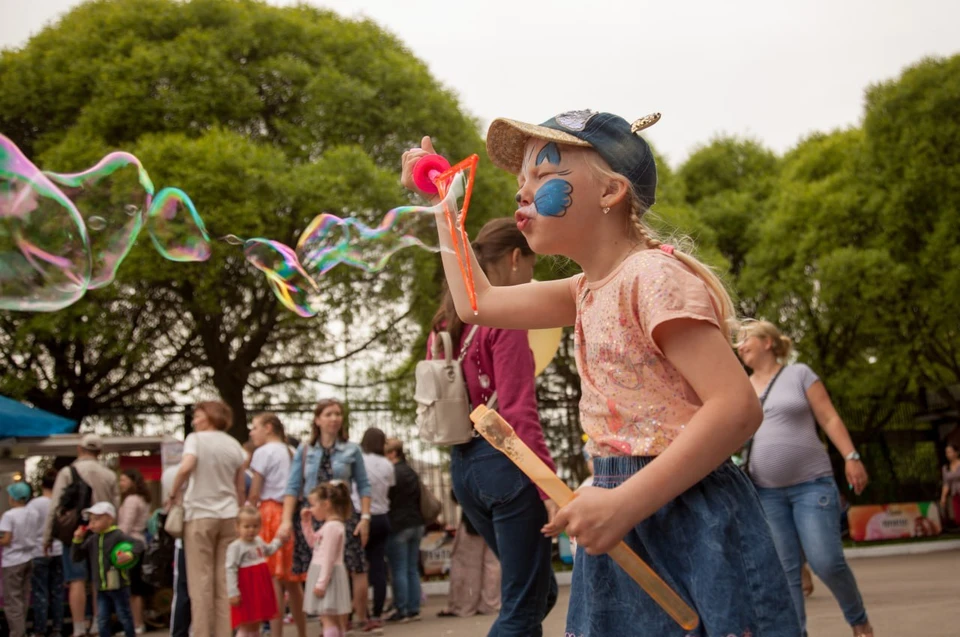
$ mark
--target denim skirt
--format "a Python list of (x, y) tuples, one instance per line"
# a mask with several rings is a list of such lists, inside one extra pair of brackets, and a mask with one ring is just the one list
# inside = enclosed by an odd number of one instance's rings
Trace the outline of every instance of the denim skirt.
[[(729, 461), (632, 529), (623, 540), (700, 615), (700, 625), (690, 632), (680, 627), (608, 555), (592, 556), (581, 550), (576, 552), (566, 628), (566, 637), (650, 636), (701, 637), (800, 637), (801, 631), (786, 579), (756, 491), (748, 478)], [(595, 458), (595, 488), (616, 488), (653, 460), (652, 456)]]

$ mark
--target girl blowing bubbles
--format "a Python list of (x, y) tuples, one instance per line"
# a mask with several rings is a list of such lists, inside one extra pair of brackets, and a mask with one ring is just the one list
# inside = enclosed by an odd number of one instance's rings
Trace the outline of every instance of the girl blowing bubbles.
[(259, 537), (262, 521), (258, 509), (246, 505), (239, 512), (236, 523), (238, 536), (227, 548), (226, 561), (227, 586), (231, 607), (232, 628), (237, 629), (237, 637), (259, 636), (261, 622), (273, 620), (278, 615), (278, 606), (274, 595), (271, 574), (266, 559), (281, 548), (283, 541), (278, 536), (268, 544)]
[[(566, 530), (578, 543), (566, 632), (573, 637), (619, 635), (686, 635), (605, 553), (623, 538), (701, 615), (696, 635), (799, 636), (798, 621), (766, 521), (751, 483), (728, 459), (757, 429), (763, 417), (758, 400), (730, 345), (730, 325), (735, 317), (731, 300), (716, 276), (696, 259), (658, 241), (642, 219), (655, 200), (656, 168), (650, 147), (636, 133), (660, 119), (658, 114), (631, 124), (614, 115), (583, 110), (561, 114), (538, 126), (502, 119), (493, 121), (486, 140), (492, 163), (518, 175), (516, 223), (536, 253), (565, 255), (578, 263), (584, 272), (569, 279), (494, 288), (473, 260), (479, 315), (472, 312), (454, 253), (440, 253), (459, 316), (465, 321), (503, 328), (528, 329), (575, 325), (576, 358), (582, 383), (581, 418), (594, 459), (595, 487), (585, 488), (542, 529), (551, 536)], [(422, 156), (434, 152), (429, 138), (424, 138), (420, 148), (404, 152), (402, 182), (413, 190), (412, 168)], [(452, 248), (442, 215), (437, 216), (442, 246)]]
[[(351, 598), (346, 569), (344, 565), (345, 520), (349, 519), (352, 513), (350, 491), (345, 482), (333, 481), (318, 485), (308, 496), (309, 507), (301, 512), (301, 521), (303, 534), (309, 546), (313, 548), (313, 556), (308, 570), (304, 600), (304, 610), (306, 614), (320, 615), (323, 628), (322, 637), (340, 637), (346, 633), (346, 626), (351, 607)], [(318, 531), (314, 531), (311, 518), (324, 523)]]

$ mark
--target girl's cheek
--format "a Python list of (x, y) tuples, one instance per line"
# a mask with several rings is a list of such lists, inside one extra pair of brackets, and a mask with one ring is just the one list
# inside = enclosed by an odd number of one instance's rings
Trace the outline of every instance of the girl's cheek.
[(534, 197), (535, 207), (539, 215), (559, 217), (564, 216), (573, 202), (572, 198), (573, 186), (564, 179), (551, 179), (542, 185), (537, 191)]

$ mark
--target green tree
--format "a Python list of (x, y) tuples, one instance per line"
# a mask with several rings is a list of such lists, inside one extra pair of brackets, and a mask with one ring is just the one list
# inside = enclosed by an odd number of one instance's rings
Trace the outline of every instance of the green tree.
[(774, 153), (753, 140), (730, 137), (719, 137), (695, 150), (677, 172), (681, 180), (686, 203), (696, 209), (702, 222), (715, 234), (716, 245), (727, 261), (733, 278), (737, 277), (743, 267), (746, 254), (756, 239), (755, 227), (763, 219), (779, 170), (778, 160)]
[[(267, 237), (291, 245), (316, 213), (352, 214), (374, 225), (388, 209), (408, 202), (396, 179), (400, 154), (429, 132), (445, 155), (455, 160), (483, 150), (476, 121), (463, 114), (454, 98), (397, 39), (368, 20), (350, 20), (306, 6), (279, 8), (248, 0), (104, 0), (81, 5), (20, 49), (0, 55), (0, 129), (45, 169), (64, 171), (83, 169), (97, 152), (120, 148), (138, 154), (158, 186), (179, 186), (192, 197), (213, 236)], [(244, 402), (294, 395), (322, 367), (372, 342), (391, 352), (409, 351), (400, 336), (425, 321), (440, 284), (435, 256), (408, 249), (377, 275), (340, 265), (321, 278), (323, 307), (315, 319), (302, 319), (279, 306), (262, 275), (246, 262), (240, 248), (215, 240), (211, 261), (195, 264), (165, 262), (143, 237), (121, 267), (116, 283), (60, 313), (28, 315), (5, 313), (0, 324), (3, 380), (0, 389), (78, 418), (165, 395), (212, 386), (234, 408), (237, 425), (246, 423)], [(509, 177), (482, 162), (468, 225), (474, 231), (511, 193)], [(346, 352), (328, 328), (334, 321), (347, 325)]]
[(937, 393), (959, 410), (960, 404), (949, 388), (960, 384), (960, 210), (960, 55), (944, 59), (927, 59), (905, 70), (899, 78), (873, 86), (867, 91), (864, 121), (865, 151), (870, 170), (864, 175), (871, 190), (870, 207), (876, 216), (879, 233), (878, 242), (888, 248), (892, 259), (909, 270), (909, 277), (901, 291), (903, 297), (899, 336), (915, 344), (916, 356), (910, 365), (918, 384)]

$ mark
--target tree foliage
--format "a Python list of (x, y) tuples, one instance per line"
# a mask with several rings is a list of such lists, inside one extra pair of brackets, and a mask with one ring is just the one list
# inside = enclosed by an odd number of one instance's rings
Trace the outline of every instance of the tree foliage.
[[(461, 111), (457, 101), (397, 39), (368, 20), (346, 20), (333, 13), (304, 6), (278, 8), (247, 0), (115, 0), (82, 4), (21, 49), (0, 55), (0, 128), (43, 168), (66, 172), (84, 168), (108, 150), (121, 149), (137, 153), (159, 186), (178, 186), (191, 196), (213, 236), (268, 237), (291, 245), (313, 217), (322, 212), (356, 216), (375, 225), (387, 210), (409, 201), (396, 180), (399, 155), (429, 132), (441, 151), (453, 159), (484, 151), (476, 122)], [(373, 341), (387, 352), (408, 348), (395, 337), (403, 320), (422, 323), (438, 291), (437, 259), (426, 252), (407, 251), (376, 275), (341, 266), (322, 277), (324, 308), (315, 319), (303, 320), (279, 306), (263, 277), (246, 262), (240, 249), (217, 240), (209, 263), (167, 263), (142, 239), (122, 266), (116, 282), (66, 310), (51, 314), (4, 314), (0, 326), (0, 390), (77, 418), (211, 385), (235, 409), (237, 424), (245, 423), (244, 400), (261, 400), (275, 392), (291, 397), (325, 365)], [(508, 201), (509, 178), (482, 162), (472, 206), (471, 225), (474, 229), (495, 211), (493, 201)], [(332, 335), (329, 325), (346, 324), (346, 338)]]

